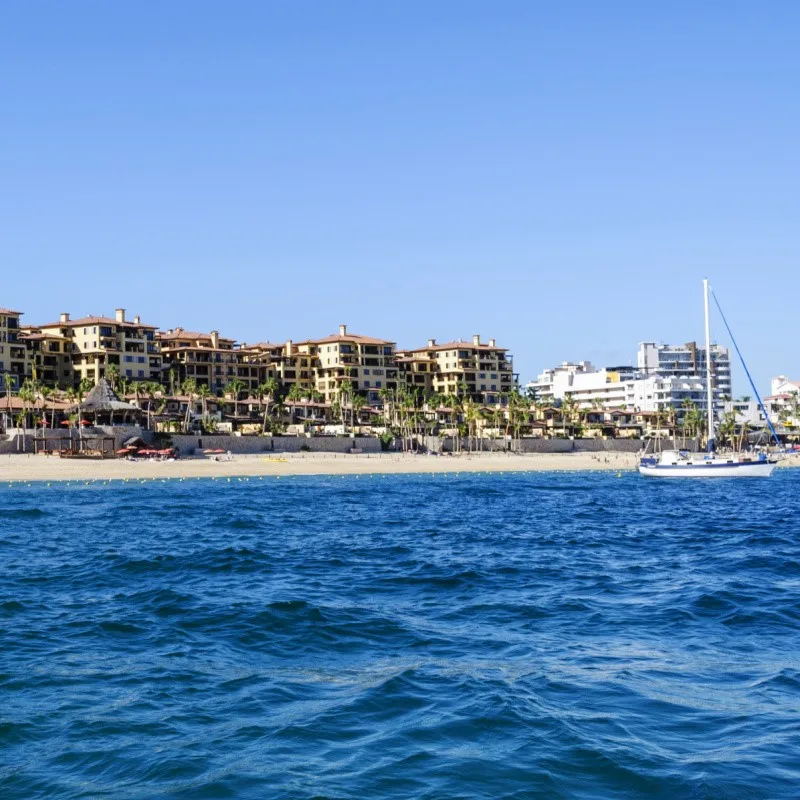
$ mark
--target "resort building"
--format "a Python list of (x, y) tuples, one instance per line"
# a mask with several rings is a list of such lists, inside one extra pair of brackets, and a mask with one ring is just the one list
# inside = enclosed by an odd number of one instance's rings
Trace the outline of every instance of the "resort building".
[[(725, 405), (725, 413), (734, 413), (737, 425), (746, 425), (752, 428), (760, 428), (765, 427), (767, 423), (766, 418), (757, 400), (749, 397), (743, 397), (737, 400), (728, 401)], [(769, 398), (764, 400), (766, 403)]]
[[(658, 375), (666, 377), (686, 378), (705, 377), (707, 360), (705, 347), (699, 346), (693, 341), (683, 345), (656, 344), (652, 342), (640, 343), (637, 358), (637, 367), (647, 375)], [(722, 409), (725, 399), (731, 398), (731, 371), (729, 350), (716, 344), (711, 344), (711, 368), (715, 407)]]
[(25, 344), (20, 341), (20, 318), (23, 312), (16, 311), (5, 308), (0, 308), (0, 390), (5, 391), (7, 385), (5, 376), (10, 376), (8, 385), (13, 389), (17, 389), (25, 377), (27, 360)]
[[(588, 361), (573, 363), (565, 362), (557, 367), (545, 371), (538, 376), (537, 380), (528, 384), (527, 389), (535, 391), (537, 398), (561, 405), (567, 398), (579, 410), (624, 410), (648, 413), (674, 409), (679, 419), (692, 404), (705, 413), (707, 402), (705, 378), (701, 376), (650, 375), (629, 365), (597, 369)], [(722, 412), (723, 404), (721, 397), (717, 407), (717, 412)]]
[(575, 375), (597, 372), (595, 368), (590, 361), (570, 362), (565, 361), (553, 368), (545, 369), (537, 378), (526, 385), (526, 389), (538, 399), (550, 402), (563, 399), (565, 393), (571, 391)]
[(179, 327), (156, 333), (156, 339), (160, 346), (163, 362), (163, 382), (172, 395), (178, 394), (181, 386), (188, 380), (195, 380), (197, 387), (206, 386), (213, 395), (220, 392), (228, 382), (237, 377), (238, 355), (235, 349), (235, 340), (223, 337), (216, 331), (205, 333), (189, 331)]
[(351, 383), (353, 391), (365, 395), (368, 403), (377, 404), (381, 402), (380, 393), (382, 389), (395, 389), (397, 385), (397, 366), (395, 362), (395, 345), (392, 341), (349, 333), (346, 325), (341, 325), (337, 333), (312, 342), (316, 355), (315, 388), (323, 395), (325, 402), (333, 402), (339, 394), (341, 384), (346, 380)]
[(126, 320), (124, 308), (117, 308), (114, 318), (99, 316), (89, 316), (73, 320), (68, 313), (61, 313), (59, 321), (31, 328), (31, 332), (57, 337), (67, 340), (65, 345), (72, 359), (72, 381), (77, 385), (82, 379), (88, 379), (95, 383), (106, 376), (109, 368), (115, 366), (121, 376), (134, 381), (161, 381), (162, 361), (159, 345), (155, 338), (156, 327), (142, 323), (138, 316), (131, 320)]
[(25, 344), (27, 360), (26, 376), (50, 386), (66, 389), (74, 385), (74, 375), (71, 352), (71, 340), (52, 330), (44, 331), (25, 326), (21, 330), (21, 341)]
[[(568, 395), (578, 409), (620, 409), (648, 413), (673, 409), (679, 419), (692, 405), (705, 414), (707, 407), (705, 348), (697, 346), (694, 342), (678, 346), (646, 342), (639, 345), (636, 367), (620, 366), (597, 369), (589, 361), (565, 362), (553, 368), (545, 370), (527, 386), (538, 398), (555, 403), (563, 402)], [(731, 381), (729, 351), (717, 345), (711, 345), (714, 414), (722, 415), (731, 394)]]
[[(698, 376), (683, 377), (654, 375), (640, 375), (626, 383), (626, 397), (625, 408), (641, 412), (657, 412), (671, 409), (675, 411), (677, 419), (682, 419), (684, 414), (693, 406), (705, 415), (707, 406), (707, 396), (705, 379)], [(724, 404), (720, 399), (719, 406), (715, 399), (715, 409), (720, 415), (724, 408)]]
[(275, 378), (286, 395), (295, 385), (305, 392), (315, 389), (316, 344), (310, 341), (294, 342), (288, 339), (283, 345), (266, 341), (250, 345), (242, 344), (241, 349), (247, 362), (258, 366), (260, 383), (270, 378)]
[(482, 343), (479, 335), (474, 335), (472, 342), (460, 341), (438, 344), (435, 339), (430, 339), (426, 347), (397, 352), (397, 362), (407, 387), (422, 389), (425, 394), (464, 395), (484, 404), (491, 405), (499, 403), (502, 396), (510, 392), (516, 385), (512, 357), (505, 348), (497, 347), (495, 340), (491, 338), (488, 343)]
[(792, 428), (800, 426), (800, 381), (791, 380), (781, 374), (771, 380), (771, 394), (762, 399), (771, 419), (774, 424), (779, 424)]

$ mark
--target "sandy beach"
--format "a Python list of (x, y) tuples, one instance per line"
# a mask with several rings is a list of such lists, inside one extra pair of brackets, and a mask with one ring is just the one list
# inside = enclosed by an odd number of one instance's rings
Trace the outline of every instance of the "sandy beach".
[(508, 454), (482, 454), (450, 456), (434, 456), (393, 453), (344, 455), (340, 454), (304, 453), (279, 455), (239, 455), (228, 461), (217, 461), (212, 458), (188, 458), (171, 462), (114, 460), (62, 459), (56, 456), (21, 454), (0, 456), (0, 482), (115, 480), (126, 479), (217, 478), (256, 476), (484, 472), (591, 470), (630, 470), (636, 467), (636, 456), (628, 453)]
[[(255, 476), (399, 474), (429, 473), (558, 471), (623, 471), (636, 469), (637, 457), (634, 453), (600, 453), (531, 454), (521, 455), (489, 453), (451, 456), (433, 456), (392, 453), (352, 455), (313, 453), (263, 455), (238, 455), (229, 461), (210, 458), (188, 458), (169, 462), (116, 459), (100, 460), (64, 459), (54, 456), (19, 454), (0, 456), (0, 483), (44, 481), (141, 480), (153, 479), (224, 478)], [(798, 466), (799, 458), (782, 461), (780, 466)]]

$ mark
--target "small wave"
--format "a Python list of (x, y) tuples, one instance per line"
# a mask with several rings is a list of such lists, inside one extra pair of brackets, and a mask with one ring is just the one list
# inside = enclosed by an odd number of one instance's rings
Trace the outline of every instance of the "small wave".
[(25, 609), (25, 606), (21, 602), (14, 600), (0, 602), (0, 611), (10, 616)]
[(15, 520), (32, 520), (45, 518), (51, 515), (51, 512), (37, 508), (23, 508), (19, 509), (9, 508), (0, 509), (0, 519)]

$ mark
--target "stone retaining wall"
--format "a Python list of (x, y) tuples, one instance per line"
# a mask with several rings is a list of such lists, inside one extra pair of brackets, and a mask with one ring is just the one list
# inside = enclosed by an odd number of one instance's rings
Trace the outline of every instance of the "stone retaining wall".
[(354, 446), (363, 452), (370, 453), (381, 452), (380, 441), (373, 437), (358, 437), (354, 439), (349, 437), (300, 437), (278, 436), (268, 437), (254, 436), (202, 435), (170, 434), (172, 445), (178, 448), (183, 455), (199, 454), (205, 449), (218, 449), (235, 454), (254, 454), (270, 452), (283, 453), (300, 452), (305, 445), (312, 452), (346, 453)]

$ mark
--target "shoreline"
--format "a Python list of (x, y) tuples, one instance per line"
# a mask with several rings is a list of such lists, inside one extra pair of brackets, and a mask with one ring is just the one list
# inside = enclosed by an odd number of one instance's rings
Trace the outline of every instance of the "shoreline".
[(328, 476), (378, 474), (421, 474), (571, 471), (625, 471), (634, 469), (638, 461), (635, 453), (599, 453), (528, 454), (484, 453), (437, 456), (396, 453), (366, 454), (331, 454), (321, 453), (236, 455), (230, 462), (204, 458), (187, 458), (174, 461), (148, 461), (68, 459), (29, 453), (0, 456), (0, 484), (39, 482), (59, 482), (105, 480), (130, 480), (204, 478), (273, 477), (308, 475)]
[[(136, 481), (208, 478), (217, 479), (260, 477), (426, 474), (535, 472), (621, 472), (637, 470), (638, 455), (632, 453), (603, 452), (599, 453), (537, 453), (533, 454), (483, 453), (437, 456), (397, 453), (355, 454), (302, 453), (263, 455), (236, 455), (230, 462), (204, 458), (187, 458), (174, 461), (130, 461), (123, 459), (94, 460), (70, 459), (34, 454), (0, 455), (0, 485), (40, 482), (86, 482), (115, 480)], [(800, 457), (778, 464), (783, 468), (800, 467)]]

